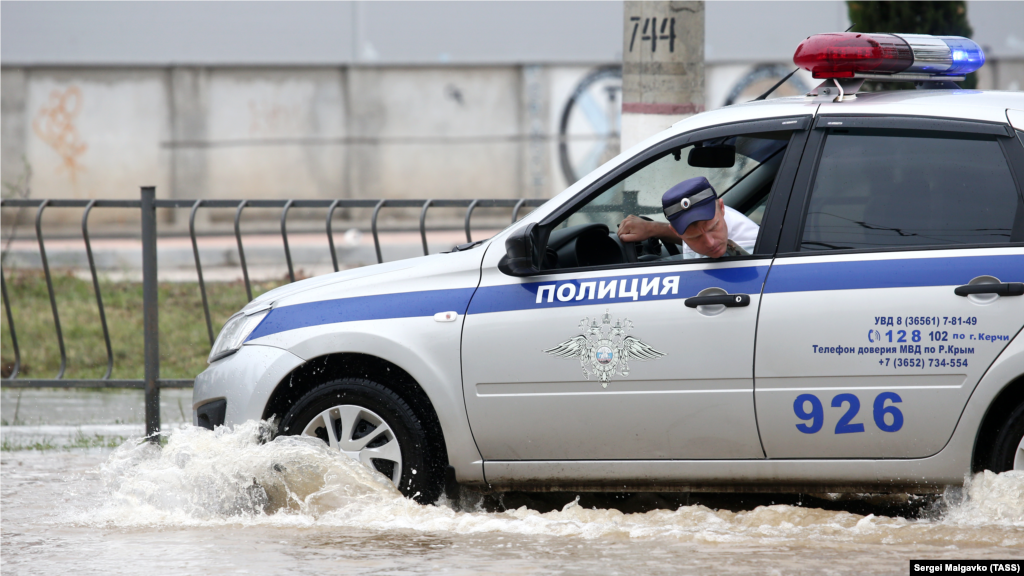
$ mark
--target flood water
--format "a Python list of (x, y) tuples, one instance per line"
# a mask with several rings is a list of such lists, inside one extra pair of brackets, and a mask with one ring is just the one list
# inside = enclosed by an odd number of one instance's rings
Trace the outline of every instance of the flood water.
[[(513, 494), (483, 498), (468, 493), (460, 502), (423, 506), (403, 498), (382, 476), (329, 450), (318, 441), (291, 437), (262, 442), (266, 429), (254, 423), (215, 433), (178, 424), (170, 428), (163, 448), (129, 439), (116, 448), (5, 449), (0, 458), (0, 550), (0, 569), (5, 574), (197, 574), (204, 573), (485, 574), (908, 574), (908, 559), (1024, 558), (1024, 473), (980, 474), (941, 498), (838, 499), (830, 503), (825, 495), (773, 504), (764, 497), (691, 495), (689, 504), (642, 496), (621, 499), (563, 495), (564, 501)], [(18, 426), (4, 426), (4, 436), (16, 434)]]

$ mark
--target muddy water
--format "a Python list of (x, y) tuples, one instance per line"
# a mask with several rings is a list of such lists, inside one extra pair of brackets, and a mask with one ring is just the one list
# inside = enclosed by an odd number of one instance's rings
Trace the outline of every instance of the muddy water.
[(910, 518), (883, 513), (860, 515), (847, 510), (783, 504), (715, 509), (697, 503), (634, 514), (570, 502), (561, 509), (543, 512), (524, 507), (503, 509), (467, 498), (456, 505), (421, 506), (401, 497), (382, 476), (328, 450), (322, 443), (290, 437), (262, 444), (259, 427), (252, 425), (215, 433), (193, 427), (173, 431), (163, 449), (130, 441), (115, 450), (23, 451), (2, 453), (2, 557), (0, 567), (4, 574), (50, 574), (69, 571), (88, 574), (187, 574), (232, 572), (270, 574), (342, 573), (351, 574), (489, 573), (512, 574), (907, 574), (909, 558), (1021, 558), (1024, 554), (1024, 473), (980, 474), (969, 480), (962, 494), (932, 503)]

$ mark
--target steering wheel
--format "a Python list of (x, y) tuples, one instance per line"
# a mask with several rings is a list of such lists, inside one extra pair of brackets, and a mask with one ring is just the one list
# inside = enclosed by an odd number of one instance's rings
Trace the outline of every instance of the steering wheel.
[[(627, 262), (634, 263), (641, 261), (646, 261), (645, 256), (650, 257), (649, 259), (661, 258), (663, 242), (655, 236), (639, 242), (631, 242), (621, 241), (624, 249), (624, 256)], [(664, 243), (664, 247), (671, 257), (681, 253), (679, 247), (673, 243)], [(653, 221), (650, 217), (643, 216), (638, 217), (647, 221)]]

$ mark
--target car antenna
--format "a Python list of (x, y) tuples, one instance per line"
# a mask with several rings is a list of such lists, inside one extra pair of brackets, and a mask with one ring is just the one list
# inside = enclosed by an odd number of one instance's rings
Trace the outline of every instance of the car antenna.
[[(750, 102), (764, 100), (773, 92), (778, 88), (796, 73), (800, 68), (798, 67), (791, 72), (774, 85), (764, 93), (759, 96)], [(854, 23), (846, 30), (843, 32), (848, 32), (852, 30), (856, 23)]]

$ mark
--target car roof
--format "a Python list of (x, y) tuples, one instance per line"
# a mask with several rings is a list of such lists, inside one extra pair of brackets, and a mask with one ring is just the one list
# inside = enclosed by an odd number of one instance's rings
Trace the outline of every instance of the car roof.
[(902, 90), (875, 92), (863, 92), (838, 103), (826, 97), (803, 96), (787, 97), (739, 104), (695, 115), (672, 126), (673, 132), (684, 132), (707, 126), (747, 120), (794, 115), (817, 114), (877, 114), (919, 116), (963, 119), (1007, 123), (1006, 110), (1010, 108), (1024, 110), (1024, 93), (1004, 91), (950, 90), (938, 89), (934, 90)]

